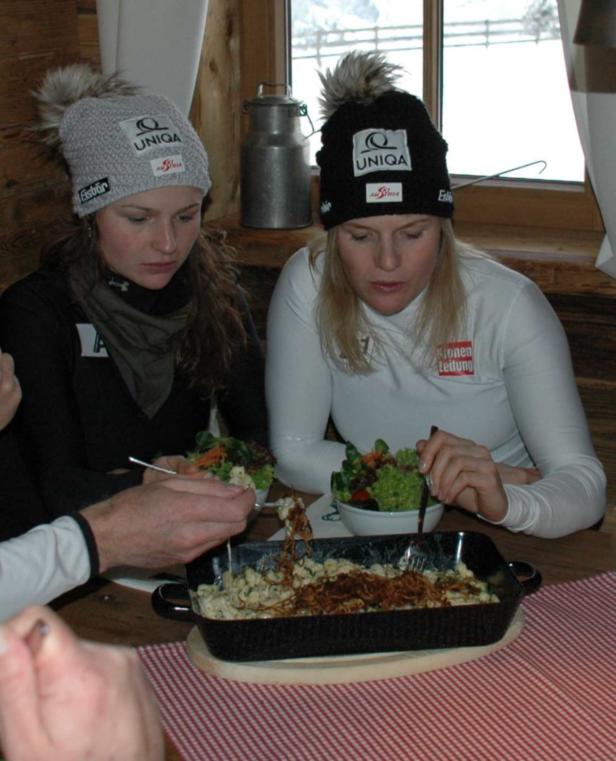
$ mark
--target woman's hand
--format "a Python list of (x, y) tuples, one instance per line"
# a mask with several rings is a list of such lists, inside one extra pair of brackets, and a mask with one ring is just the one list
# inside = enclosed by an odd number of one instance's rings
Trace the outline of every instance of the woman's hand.
[(529, 485), (534, 483), (541, 478), (541, 474), (537, 468), (527, 468), (510, 466), (499, 462), (497, 466), (501, 479), (505, 484), (524, 485)]
[(11, 354), (4, 354), (0, 352), (0, 430), (2, 430), (12, 419), (22, 398), (22, 391), (18, 380), (14, 372), (14, 363)]
[[(201, 473), (200, 469), (196, 466), (192, 464), (184, 457), (180, 455), (171, 455), (169, 456), (162, 456), (154, 460), (153, 464), (157, 466), (185, 476), (196, 476)], [(168, 478), (168, 474), (163, 473), (152, 469), (145, 468), (143, 475), (143, 484), (150, 484), (160, 480)], [(205, 477), (205, 473), (201, 474)]]
[(474, 513), (478, 513), (489, 520), (497, 522), (505, 517), (508, 507), (507, 496), (503, 486), (503, 482), (510, 482), (507, 477), (522, 477), (523, 474), (510, 472), (524, 469), (504, 467), (501, 475), (501, 467), (494, 462), (488, 449), (470, 440), (439, 430), (428, 440), (417, 441), (416, 447), (420, 457), (420, 471), (430, 475), (432, 495), (442, 502), (459, 506)]
[(125, 648), (106, 646), (79, 640), (62, 620), (48, 608), (34, 607), (27, 609), (0, 627), (0, 736), (3, 753), (8, 761), (28, 761), (32, 759), (72, 761), (102, 761), (113, 758), (125, 761), (162, 761), (165, 752), (158, 709), (135, 652)]

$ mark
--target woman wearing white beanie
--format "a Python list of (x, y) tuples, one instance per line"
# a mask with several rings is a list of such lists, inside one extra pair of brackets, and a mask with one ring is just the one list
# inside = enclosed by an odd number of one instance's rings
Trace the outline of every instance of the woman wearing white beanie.
[(67, 513), (157, 476), (128, 465), (129, 455), (148, 461), (163, 455), (180, 455), (194, 446), (195, 433), (208, 427), (213, 397), (232, 435), (266, 444), (266, 420), (262, 382), (262, 359), (257, 336), (232, 263), (220, 238), (202, 229), (202, 210), (210, 185), (207, 154), (192, 126), (172, 102), (162, 96), (142, 94), (116, 76), (102, 76), (79, 64), (49, 73), (37, 95), (40, 118), (38, 128), (44, 141), (70, 174), (74, 215), (47, 247), (39, 270), (7, 289), (0, 304), (0, 345), (13, 355), (25, 397), (13, 425), (34, 480), (51, 517)]

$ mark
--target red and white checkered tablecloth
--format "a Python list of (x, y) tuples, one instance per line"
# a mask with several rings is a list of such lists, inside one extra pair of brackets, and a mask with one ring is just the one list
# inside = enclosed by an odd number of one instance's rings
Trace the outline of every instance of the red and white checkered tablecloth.
[(149, 646), (137, 650), (158, 697), (166, 730), (186, 761), (241, 759), (294, 760), (313, 759), (459, 761), (616, 761), (616, 573), (606, 573), (581, 581), (544, 588), (524, 601), (525, 623), (522, 633), (512, 644), (479, 659), (437, 671), (367, 683), (302, 686), (247, 684), (206, 675), (190, 664), (184, 643)]

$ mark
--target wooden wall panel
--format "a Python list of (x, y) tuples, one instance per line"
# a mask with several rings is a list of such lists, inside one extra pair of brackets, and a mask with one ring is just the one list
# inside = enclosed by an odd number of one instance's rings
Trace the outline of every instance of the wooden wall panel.
[(98, 42), (98, 29), (95, 3), (91, 3), (78, 2), (78, 38), (81, 58), (90, 64), (94, 69), (100, 69), (100, 54)]
[(206, 219), (214, 219), (239, 210), (240, 160), (239, 150), (240, 140), (240, 112), (238, 101), (240, 85), (239, 54), (239, 39), (240, 29), (239, 0), (227, 0), (227, 2), (209, 2), (205, 36), (198, 77), (191, 109), (191, 120), (204, 143), (209, 157), (212, 186), (210, 193), (210, 204), (206, 213)]
[(50, 225), (67, 206), (66, 197), (68, 185), (63, 174), (56, 165), (46, 159), (31, 129), (35, 115), (35, 104), (30, 92), (37, 88), (47, 70), (79, 60), (76, 0), (4, 0), (0, 5), (0, 290), (37, 266), (41, 244)]

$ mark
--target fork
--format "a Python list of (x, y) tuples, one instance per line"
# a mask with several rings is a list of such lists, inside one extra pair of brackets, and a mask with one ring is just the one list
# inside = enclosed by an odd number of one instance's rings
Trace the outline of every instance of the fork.
[[(399, 563), (400, 570), (411, 570), (420, 572), (425, 568), (426, 561), (423, 555), (414, 554), (413, 550), (417, 548), (410, 541)], [(423, 538), (423, 527), (426, 510), (431, 488), (431, 480), (429, 474), (426, 474), (423, 481), (419, 508), (417, 538), (419, 543)], [(437, 427), (433, 425), (430, 430), (430, 438), (438, 431)]]
[(411, 543), (409, 543), (404, 553), (399, 562), (398, 566), (401, 571), (413, 571), (419, 573), (425, 569), (426, 563), (426, 558), (422, 555), (414, 554), (413, 550), (415, 549)]

